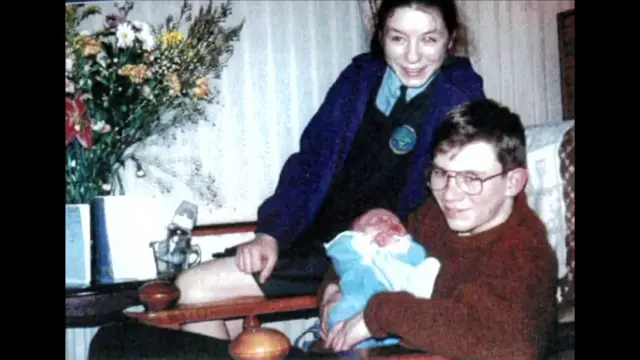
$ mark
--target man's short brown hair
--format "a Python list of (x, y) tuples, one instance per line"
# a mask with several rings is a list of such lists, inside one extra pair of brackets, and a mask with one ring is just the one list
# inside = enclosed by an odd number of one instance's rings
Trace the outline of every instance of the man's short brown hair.
[(496, 156), (504, 170), (510, 170), (515, 168), (527, 166), (525, 129), (519, 116), (508, 108), (491, 99), (482, 99), (460, 105), (451, 110), (444, 118), (434, 132), (434, 156), (438, 153), (445, 153), (453, 149), (462, 147), (477, 141), (484, 141), (494, 146), (496, 150)]

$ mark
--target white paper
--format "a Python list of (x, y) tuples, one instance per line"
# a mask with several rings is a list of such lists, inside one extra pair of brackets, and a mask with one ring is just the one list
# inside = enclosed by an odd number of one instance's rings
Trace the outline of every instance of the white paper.
[(152, 250), (149, 246), (151, 242), (165, 239), (168, 226), (180, 201), (171, 201), (140, 196), (110, 196), (104, 198), (105, 226), (108, 236), (114, 281), (139, 280), (152, 279), (156, 277), (156, 269)]
[(91, 243), (90, 236), (90, 209), (88, 205), (84, 204), (78, 205), (66, 205), (66, 211), (65, 226), (66, 230), (65, 241), (65, 278), (67, 286), (86, 286), (90, 284), (91, 278), (91, 254), (90, 247)]

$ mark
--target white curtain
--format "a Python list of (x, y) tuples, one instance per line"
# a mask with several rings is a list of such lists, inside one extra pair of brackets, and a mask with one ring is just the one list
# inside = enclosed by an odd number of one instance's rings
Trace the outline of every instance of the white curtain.
[[(234, 24), (244, 18), (245, 25), (234, 53), (217, 86), (220, 92), (220, 105), (211, 106), (210, 113), (215, 122), (179, 133), (175, 142), (147, 145), (136, 150), (139, 157), (158, 166), (147, 168), (148, 177), (136, 178), (134, 166), (128, 166), (123, 173), (126, 193), (165, 198), (172, 206), (185, 198), (200, 204), (199, 224), (205, 224), (255, 220), (257, 207), (274, 189), (280, 169), (287, 156), (298, 149), (300, 133), (319, 106), (331, 84), (353, 56), (367, 50), (369, 37), (365, 16), (369, 1), (317, 0), (235, 0), (233, 4), (233, 14), (228, 23)], [(518, 111), (526, 125), (561, 122), (560, 80), (556, 19), (556, 13), (574, 6), (574, 0), (556, 1), (462, 0), (459, 4), (473, 40), (472, 62), (484, 79), (487, 94)], [(130, 18), (155, 23), (164, 20), (167, 14), (178, 14), (181, 1), (136, 1)], [(100, 3), (106, 12), (112, 11), (114, 3), (108, 1)], [(157, 178), (164, 178), (170, 186), (156, 182)], [(196, 0), (194, 9), (207, 2)], [(102, 22), (98, 20), (87, 27), (97, 27)]]
[[(173, 207), (181, 200), (192, 200), (200, 205), (199, 224), (255, 220), (257, 208), (263, 199), (273, 191), (282, 165), (288, 155), (298, 150), (300, 134), (321, 103), (329, 87), (353, 56), (367, 50), (367, 46), (357, 1), (232, 0), (233, 12), (227, 23), (236, 24), (244, 18), (245, 24), (234, 52), (220, 79), (215, 85), (220, 92), (219, 105), (211, 106), (208, 113), (214, 120), (214, 125), (206, 124), (178, 133), (175, 142), (151, 142), (136, 150), (136, 155), (142, 159), (147, 173), (147, 177), (137, 178), (134, 165), (129, 163), (123, 174), (126, 194), (144, 195), (167, 198), (168, 207)], [(178, 14), (182, 1), (134, 1), (135, 5), (129, 19), (154, 23), (163, 22), (167, 14)], [(105, 14), (113, 10), (113, 1), (100, 2)], [(102, 25), (99, 18), (85, 27), (96, 28)], [(193, 1), (194, 10), (206, 4), (206, 1)]]

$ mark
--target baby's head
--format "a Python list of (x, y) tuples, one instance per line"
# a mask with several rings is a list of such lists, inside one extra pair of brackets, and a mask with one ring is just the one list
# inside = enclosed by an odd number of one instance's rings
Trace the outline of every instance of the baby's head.
[(376, 234), (372, 240), (380, 246), (385, 246), (400, 239), (407, 234), (407, 232), (399, 218), (395, 214), (388, 210), (379, 208), (375, 208), (366, 212), (355, 220), (352, 224), (351, 230), (362, 232), (366, 234)]

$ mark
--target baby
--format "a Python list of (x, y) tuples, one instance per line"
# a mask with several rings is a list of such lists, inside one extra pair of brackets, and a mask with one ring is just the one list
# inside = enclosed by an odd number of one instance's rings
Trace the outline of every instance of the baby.
[[(418, 297), (430, 298), (440, 265), (437, 259), (427, 256), (426, 250), (411, 237), (395, 214), (385, 209), (372, 209), (355, 220), (350, 230), (340, 233), (330, 242), (324, 245), (340, 280), (339, 286), (342, 293), (342, 299), (330, 308), (327, 325), (330, 330), (336, 323), (350, 318), (363, 311), (370, 297), (379, 292), (386, 291), (408, 291)], [(356, 348), (391, 345), (397, 344), (399, 340), (396, 336), (383, 339), (367, 339), (357, 344)]]

